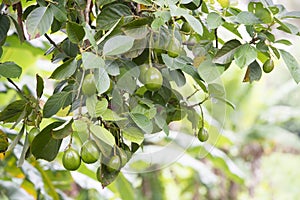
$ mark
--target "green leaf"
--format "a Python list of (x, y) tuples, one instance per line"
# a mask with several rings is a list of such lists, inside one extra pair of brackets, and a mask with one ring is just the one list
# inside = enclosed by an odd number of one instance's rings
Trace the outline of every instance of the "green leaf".
[(263, 22), (252, 13), (245, 11), (243, 11), (239, 13), (236, 17), (236, 21), (241, 24), (250, 25), (260, 24)]
[(172, 81), (176, 81), (175, 82), (178, 87), (181, 87), (185, 85), (186, 81), (186, 79), (184, 75), (181, 70), (173, 70), (169, 72), (170, 77), (172, 77)]
[(183, 16), (189, 14), (189, 11), (186, 9), (178, 7), (175, 5), (170, 5), (169, 8), (170, 8), (170, 12), (171, 16), (174, 16), (172, 17), (176, 16), (178, 17)]
[(9, 18), (5, 15), (0, 15), (0, 25), (1, 23), (0, 30), (0, 44), (4, 41), (7, 36), (7, 33), (10, 27), (10, 22)]
[(181, 57), (171, 58), (173, 57), (168, 56), (168, 54), (161, 54), (163, 60), (165, 64), (170, 70), (181, 69), (185, 68), (189, 64), (187, 60)]
[(203, 27), (199, 20), (195, 18), (195, 17), (189, 14), (187, 14), (183, 15), (183, 16), (190, 25), (194, 31), (200, 35), (203, 35)]
[(115, 139), (113, 135), (106, 129), (98, 125), (96, 125), (92, 124), (90, 127), (91, 132), (98, 138), (102, 141), (111, 146), (112, 148), (115, 144)]
[(236, 50), (236, 52), (234, 54), (235, 63), (241, 68), (242, 68), (249, 65), (251, 63), (256, 59), (257, 55), (256, 49), (249, 44), (247, 43), (242, 45)]
[(288, 18), (293, 18), (300, 19), (300, 11), (290, 11), (292, 12), (287, 12), (280, 16), (282, 17), (279, 18), (283, 19)]
[(223, 98), (225, 95), (225, 90), (223, 86), (219, 84), (215, 83), (212, 83), (208, 84), (208, 90), (211, 97), (216, 98), (216, 97)]
[(83, 67), (86, 69), (91, 69), (105, 67), (105, 63), (103, 59), (97, 55), (93, 53), (89, 52), (84, 52), (83, 54), (82, 52), (82, 57)]
[(74, 74), (77, 68), (77, 61), (73, 58), (68, 60), (58, 67), (57, 67), (51, 75), (50, 77), (51, 79), (62, 80), (68, 78)]
[(97, 101), (95, 109), (95, 113), (97, 117), (101, 116), (108, 108), (108, 101), (104, 98), (103, 98), (99, 101)]
[(104, 68), (100, 68), (96, 70), (95, 69), (94, 78), (95, 76), (96, 87), (99, 94), (102, 94), (108, 90), (110, 86), (110, 79), (108, 74)]
[(24, 100), (18, 100), (11, 103), (3, 109), (0, 113), (0, 121), (7, 122), (15, 122), (17, 120), (24, 110), (27, 102)]
[(156, 124), (157, 124), (158, 127), (162, 129), (167, 136), (169, 135), (169, 128), (166, 122), (166, 118), (165, 120), (162, 116), (163, 115), (157, 114), (154, 119)]
[(105, 110), (101, 115), (101, 118), (106, 121), (116, 121), (127, 120), (127, 118), (121, 117), (115, 112), (109, 109)]
[(5, 62), (0, 64), (0, 76), (2, 76), (8, 78), (19, 78), (22, 72), (22, 68), (20, 66), (13, 62)]
[(43, 93), (44, 87), (44, 82), (42, 78), (37, 74), (36, 75), (36, 82), (37, 80), (36, 89), (36, 94), (38, 98), (42, 98), (41, 97)]
[(134, 38), (127, 36), (121, 35), (110, 38), (104, 45), (103, 50), (103, 54), (107, 56), (118, 55), (126, 52), (131, 49), (134, 43)]
[(50, 8), (56, 20), (57, 19), (59, 22), (63, 22), (67, 21), (68, 17), (67, 19), (67, 14), (65, 9), (63, 8), (65, 7), (59, 7), (59, 5), (57, 6), (53, 4), (50, 4)]
[(71, 42), (76, 44), (80, 42), (81, 42), (85, 35), (85, 32), (83, 26), (80, 25), (76, 23), (72, 22), (67, 22), (66, 27), (67, 34), (69, 39)]
[(288, 46), (292, 45), (292, 42), (288, 41), (290, 40), (283, 39), (279, 39), (281, 40), (276, 40), (275, 43), (279, 43), (284, 44)]
[(88, 96), (86, 100), (86, 104), (87, 110), (89, 114), (92, 118), (96, 116), (95, 109), (97, 101), (97, 99), (96, 95), (91, 95), (93, 96)]
[(243, 82), (248, 82), (253, 83), (251, 82), (256, 81), (260, 80), (260, 79), (262, 75), (262, 71), (260, 66), (258, 62), (256, 60), (254, 61), (248, 66), (245, 76), (243, 80)]
[(212, 61), (215, 63), (220, 64), (227, 64), (233, 61), (234, 55), (237, 50), (241, 45), (241, 44), (238, 40), (234, 39), (225, 43), (222, 47), (216, 54)]
[(197, 69), (198, 69), (198, 73), (200, 76), (202, 78), (208, 83), (212, 82), (221, 77), (221, 73), (215, 63), (212, 63), (211, 59), (207, 59), (202, 62)]
[(292, 55), (288, 52), (284, 50), (280, 49), (280, 53), (284, 61), (292, 76), (296, 83), (299, 83), (300, 81), (300, 66), (298, 62), (293, 55)]
[(225, 103), (233, 109), (235, 110), (236, 106), (231, 102), (225, 98), (216, 97), (212, 97), (214, 98), (221, 101)]
[(34, 156), (38, 159), (43, 159), (49, 161), (53, 161), (56, 157), (60, 147), (62, 141), (60, 138), (60, 140), (52, 138), (52, 134), (53, 130), (63, 124), (63, 122), (53, 122), (42, 130), (34, 139), (31, 145), (31, 151)]
[(141, 130), (135, 127), (129, 127), (122, 130), (123, 137), (127, 140), (135, 143), (136, 143), (140, 145), (144, 140), (144, 135)]
[(135, 123), (138, 127), (146, 133), (151, 133), (153, 129), (153, 126), (151, 121), (145, 116), (139, 113), (131, 113), (129, 114), (131, 118)]
[(132, 18), (132, 14), (130, 8), (123, 4), (117, 3), (107, 6), (105, 6), (101, 12), (97, 17), (96, 21), (96, 25), (97, 29), (105, 30), (109, 30), (110, 29), (122, 18), (124, 18), (124, 22), (126, 23), (130, 21)]
[(65, 103), (66, 101), (72, 93), (64, 91), (61, 92), (57, 93), (56, 93), (51, 96), (50, 97), (46, 102), (43, 109), (43, 116), (44, 118), (48, 118), (52, 116), (58, 112), (59, 110), (65, 106)]
[(30, 39), (34, 39), (39, 37), (45, 34), (49, 29), (52, 23), (53, 19), (53, 13), (52, 13), (50, 8), (48, 7), (37, 7), (39, 8), (34, 9), (28, 16), (26, 20), (26, 26), (28, 34)]
[(53, 130), (51, 133), (52, 133), (52, 138), (57, 139), (62, 139), (68, 136), (72, 133), (73, 133), (73, 130), (72, 125), (74, 121), (72, 118), (69, 122), (62, 127), (61, 126), (54, 129)]
[(215, 29), (222, 25), (224, 23), (224, 19), (217, 13), (216, 12), (212, 12), (208, 14), (207, 19), (207, 25), (209, 29)]

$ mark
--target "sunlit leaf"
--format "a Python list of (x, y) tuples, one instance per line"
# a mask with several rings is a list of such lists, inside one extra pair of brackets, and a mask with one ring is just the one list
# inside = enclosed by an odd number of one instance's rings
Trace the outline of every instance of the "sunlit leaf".
[(46, 33), (49, 30), (53, 20), (53, 14), (50, 8), (46, 7), (39, 7), (35, 9), (28, 15), (26, 22), (26, 25), (27, 31), (29, 35), (30, 39), (38, 38), (39, 37)]

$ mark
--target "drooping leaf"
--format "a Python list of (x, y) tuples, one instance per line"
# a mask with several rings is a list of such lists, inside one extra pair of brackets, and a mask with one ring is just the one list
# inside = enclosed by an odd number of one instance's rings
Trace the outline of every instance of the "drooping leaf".
[(138, 113), (130, 113), (130, 116), (131, 118), (135, 123), (138, 127), (146, 133), (151, 133), (153, 129), (153, 126), (151, 121), (147, 117), (142, 114)]
[(83, 26), (80, 25), (76, 23), (72, 22), (67, 22), (66, 27), (67, 34), (69, 39), (71, 42), (76, 44), (80, 42), (81, 42), (85, 35), (85, 32)]
[(292, 76), (296, 83), (299, 83), (300, 81), (300, 66), (298, 62), (293, 55), (286, 51), (282, 49), (279, 49), (280, 53), (284, 61)]
[(245, 76), (243, 80), (243, 82), (248, 82), (253, 83), (251, 82), (256, 81), (260, 80), (260, 79), (262, 75), (262, 71), (260, 66), (258, 62), (256, 60), (254, 61), (248, 66)]
[(108, 30), (112, 28), (121, 18), (124, 18), (124, 23), (129, 22), (132, 18), (132, 14), (130, 8), (123, 4), (117, 3), (107, 6), (106, 5), (98, 16), (97, 15), (96, 26), (97, 28), (103, 30)]
[(26, 20), (26, 25), (27, 31), (29, 35), (30, 39), (34, 39), (39, 37), (45, 34), (49, 29), (52, 23), (53, 19), (53, 14), (50, 8), (48, 7), (39, 7), (35, 9), (28, 15), (28, 16)]
[(5, 63), (0, 63), (0, 76), (2, 76), (8, 78), (19, 78), (22, 72), (22, 68), (20, 66), (13, 62), (3, 62)]
[(65, 106), (66, 106), (65, 103), (67, 99), (68, 99), (70, 95), (72, 95), (71, 93), (66, 91), (61, 91), (63, 92), (56, 93), (51, 96), (50, 97), (46, 102), (43, 109), (43, 116), (44, 118), (48, 118), (52, 116), (58, 112), (59, 110)]
[(62, 139), (68, 136), (73, 132), (72, 125), (74, 121), (72, 118), (69, 122), (62, 127), (58, 127), (52, 130), (54, 131), (51, 132), (52, 138), (57, 139)]
[(200, 35), (203, 35), (203, 27), (199, 20), (197, 19), (193, 16), (189, 14), (186, 14), (183, 16), (190, 25), (194, 31)]
[(104, 98), (99, 101), (97, 101), (95, 109), (95, 113), (97, 117), (101, 116), (108, 108), (108, 101)]
[(106, 121), (116, 121), (127, 120), (127, 118), (121, 117), (115, 112), (110, 109), (106, 109), (101, 115), (101, 118)]
[(54, 139), (52, 136), (53, 129), (57, 128), (63, 124), (63, 122), (53, 122), (42, 130), (34, 139), (31, 145), (31, 151), (34, 156), (38, 159), (42, 159), (46, 160), (50, 162), (50, 161), (54, 160), (59, 150), (62, 140), (60, 139)]
[(108, 74), (104, 68), (100, 68), (96, 70), (95, 69), (94, 78), (95, 76), (96, 87), (99, 94), (101, 94), (105, 92), (109, 89), (110, 85), (110, 79)]
[(36, 94), (38, 98), (42, 98), (41, 97), (43, 93), (44, 87), (44, 82), (42, 78), (43, 77), (40, 77), (37, 73), (36, 76), (36, 82), (37, 80), (36, 89)]
[(15, 122), (17, 120), (24, 110), (27, 102), (25, 101), (27, 100), (18, 100), (11, 103), (3, 109), (0, 113), (0, 121), (7, 122)]
[(122, 35), (118, 36), (116, 36), (109, 39), (104, 45), (103, 50), (103, 54), (107, 56), (118, 55), (126, 52), (131, 49), (134, 43), (134, 38), (128, 36)]
[(241, 68), (242, 68), (249, 65), (250, 64), (257, 58), (257, 53), (255, 48), (250, 45), (251, 44), (246, 43), (246, 44), (241, 45), (236, 51), (234, 54), (235, 63)]
[(234, 55), (237, 50), (241, 45), (241, 44), (238, 40), (234, 39), (225, 43), (222, 47), (217, 53), (213, 59), (213, 62), (219, 64), (227, 64), (233, 61)]
[(212, 12), (208, 14), (207, 19), (207, 25), (209, 29), (215, 29), (222, 25), (224, 22), (223, 18), (217, 13), (216, 12)]
[(60, 80), (68, 78), (74, 74), (77, 68), (77, 61), (73, 58), (68, 60), (58, 67), (57, 67), (51, 75), (50, 78), (53, 79)]
[(10, 27), (10, 23), (9, 18), (5, 15), (0, 15), (0, 25), (1, 23), (0, 30), (0, 42), (1, 44), (6, 37), (7, 37), (7, 33)]
[(90, 52), (85, 52), (83, 54), (82, 52), (82, 57), (83, 67), (86, 69), (88, 69), (101, 68), (105, 67), (105, 63), (103, 59), (99, 56)]
[(129, 141), (139, 144), (141, 144), (142, 143), (144, 139), (144, 135), (141, 130), (135, 127), (129, 127), (122, 130), (122, 131), (124, 138)]
[(98, 138), (102, 141), (111, 146), (112, 148), (115, 144), (115, 139), (112, 134), (113, 133), (111, 133), (106, 129), (98, 125), (96, 125), (92, 124), (90, 127), (91, 132)]

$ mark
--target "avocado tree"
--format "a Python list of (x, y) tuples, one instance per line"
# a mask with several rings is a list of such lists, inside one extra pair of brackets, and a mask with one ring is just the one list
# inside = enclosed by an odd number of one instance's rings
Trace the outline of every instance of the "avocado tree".
[[(225, 98), (225, 91), (218, 78), (234, 64), (246, 72), (241, 81), (250, 83), (260, 80), (263, 73), (270, 73), (279, 59), (283, 60), (295, 81), (300, 83), (300, 67), (297, 60), (283, 47), (293, 45), (290, 40), (282, 39), (284, 35), (299, 35), (298, 27), (287, 21), (291, 18), (300, 18), (300, 12), (294, 11), (288, 12), (282, 4), (275, 4), (270, 0), (249, 3), (244, 11), (240, 5), (226, 0), (209, 1), (195, 0), (135, 0), (131, 1), (103, 0), (88, 1), (42, 0), (35, 1), (3, 0), (0, 9), (0, 72), (3, 92), (7, 94), (7, 101), (0, 113), (1, 128), (0, 135), (0, 149), (3, 159), (11, 159), (20, 167), (24, 167), (24, 163), (29, 163), (41, 173), (43, 179), (48, 185), (46, 192), (37, 194), (59, 199), (59, 195), (49, 182), (49, 177), (41, 166), (44, 161), (58, 161), (66, 170), (82, 172), (101, 182), (102, 187), (108, 186), (120, 175), (126, 181), (120, 171), (142, 149), (156, 142), (146, 140), (149, 136), (163, 133), (168, 137), (177, 121), (184, 121), (189, 125), (190, 135), (199, 139), (198, 143), (207, 142), (213, 146), (220, 136), (216, 132), (210, 130), (211, 125), (210, 116), (205, 116), (206, 103), (221, 104), (234, 108), (233, 104)], [(17, 37), (19, 41), (19, 48), (35, 48), (39, 45), (35, 53), (40, 56), (44, 53), (44, 59), (52, 61), (56, 67), (52, 69), (35, 70), (36, 66), (24, 67), (17, 63), (24, 55), (11, 56), (11, 49)], [(22, 82), (32, 70), (39, 73), (30, 76), (30, 81)], [(95, 167), (88, 171), (90, 165)]]

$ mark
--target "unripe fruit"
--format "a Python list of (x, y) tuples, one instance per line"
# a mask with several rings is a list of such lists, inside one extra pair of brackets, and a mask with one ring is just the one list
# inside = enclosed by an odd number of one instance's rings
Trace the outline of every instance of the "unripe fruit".
[(77, 151), (72, 148), (70, 148), (66, 150), (63, 155), (62, 161), (64, 168), (71, 171), (76, 170), (78, 169), (81, 163), (81, 160), (79, 155)]
[(188, 22), (184, 22), (182, 25), (181, 29), (180, 30), (185, 34), (190, 34), (192, 30), (192, 29), (189, 23)]
[(148, 69), (146, 65), (142, 65), (139, 67), (140, 71), (139, 78), (138, 78), (140, 82), (144, 84), (145, 82), (145, 78), (146, 76), (145, 75)]
[(100, 153), (97, 144), (92, 140), (88, 140), (82, 145), (81, 150), (81, 157), (82, 161), (88, 164), (96, 162), (99, 158), (100, 157)]
[(174, 37), (173, 37), (169, 43), (167, 50), (168, 51), (168, 55), (173, 58), (177, 57), (180, 53), (181, 52), (180, 45), (179, 41)]
[(209, 136), (207, 130), (204, 128), (200, 128), (198, 132), (198, 136), (197, 134), (199, 141), (204, 142), (208, 140)]
[(82, 91), (84, 95), (90, 96), (96, 93), (96, 86), (93, 74), (90, 74), (86, 75), (83, 81), (82, 87)]
[(161, 88), (163, 82), (163, 78), (162, 75), (159, 70), (153, 67), (150, 67), (145, 74), (145, 81), (144, 83), (146, 88), (151, 91), (155, 91)]
[(107, 167), (108, 171), (112, 172), (113, 171), (118, 171), (120, 169), (121, 165), (121, 161), (119, 156), (115, 155), (111, 157), (107, 165)]
[(266, 60), (263, 66), (263, 71), (266, 73), (270, 73), (274, 68), (274, 63), (272, 59), (268, 59), (267, 62)]
[(38, 128), (34, 127), (29, 131), (27, 138), (28, 137), (29, 144), (31, 144), (34, 139), (40, 132), (40, 130)]

